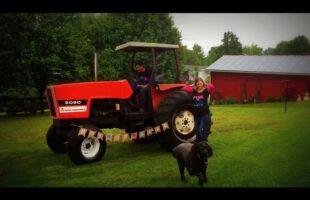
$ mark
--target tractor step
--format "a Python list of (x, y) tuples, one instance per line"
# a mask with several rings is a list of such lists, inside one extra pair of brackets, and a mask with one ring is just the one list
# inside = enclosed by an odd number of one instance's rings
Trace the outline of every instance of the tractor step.
[(145, 125), (145, 121), (151, 118), (153, 113), (149, 112), (130, 112), (132, 113), (128, 113), (127, 112), (126, 117), (128, 117), (129, 123), (130, 123), (132, 127), (144, 127)]
[(153, 114), (150, 112), (130, 112), (132, 113), (128, 113), (125, 115), (131, 119), (143, 119), (148, 118)]
[(132, 123), (131, 126), (136, 126), (134, 127), (140, 126), (144, 126), (144, 123), (142, 122), (135, 122), (137, 123)]

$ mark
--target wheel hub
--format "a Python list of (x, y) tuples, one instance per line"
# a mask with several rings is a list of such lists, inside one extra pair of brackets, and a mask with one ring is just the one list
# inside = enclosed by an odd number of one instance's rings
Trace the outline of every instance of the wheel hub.
[(186, 135), (192, 132), (195, 127), (194, 117), (193, 113), (188, 110), (184, 110), (177, 114), (177, 115), (174, 120), (175, 127), (178, 132), (183, 135)]
[(84, 157), (89, 158), (91, 158), (95, 156), (99, 151), (100, 147), (100, 143), (98, 139), (96, 138), (85, 138), (82, 143), (81, 146), (81, 153), (82, 153)]

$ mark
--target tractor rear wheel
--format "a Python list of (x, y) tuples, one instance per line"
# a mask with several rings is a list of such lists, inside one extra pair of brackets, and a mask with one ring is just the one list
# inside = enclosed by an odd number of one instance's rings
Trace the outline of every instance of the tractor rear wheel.
[(164, 147), (169, 151), (170, 151), (176, 146), (181, 143), (186, 142), (194, 142), (196, 138), (196, 130), (195, 123), (194, 114), (192, 106), (192, 95), (187, 92), (179, 90), (167, 96), (160, 104), (155, 114), (155, 124), (161, 124), (167, 121), (170, 128), (165, 131), (161, 136), (159, 140), (160, 144)]
[(66, 139), (66, 137), (58, 134), (58, 130), (56, 126), (52, 125), (51, 125), (48, 130), (46, 136), (46, 140), (49, 147), (54, 153), (65, 153), (66, 151), (65, 145)]
[[(82, 164), (94, 162), (101, 160), (105, 152), (106, 148), (106, 144), (105, 137), (103, 137), (103, 140), (96, 137), (99, 134), (103, 134), (101, 130), (98, 127), (90, 125), (83, 125), (82, 128), (88, 129), (88, 130), (85, 135), (77, 135), (79, 134), (80, 128), (78, 127), (72, 130), (68, 137), (67, 151), (70, 158), (75, 164)], [(90, 137), (90, 132), (88, 131), (93, 131), (97, 133), (94, 136)]]

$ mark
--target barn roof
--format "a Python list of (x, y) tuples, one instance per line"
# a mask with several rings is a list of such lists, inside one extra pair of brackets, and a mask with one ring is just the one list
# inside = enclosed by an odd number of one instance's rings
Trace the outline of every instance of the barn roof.
[(295, 56), (291, 55), (287, 56), (248, 56), (236, 55), (238, 56), (230, 55), (223, 56), (207, 68), (210, 72), (222, 72), (243, 73), (247, 73), (270, 74), (295, 75), (310, 75), (310, 56)]

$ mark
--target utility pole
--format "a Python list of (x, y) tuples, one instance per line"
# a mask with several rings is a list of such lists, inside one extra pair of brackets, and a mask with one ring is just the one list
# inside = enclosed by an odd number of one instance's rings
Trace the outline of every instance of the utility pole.
[(97, 81), (97, 77), (98, 67), (98, 61), (97, 54), (97, 50), (95, 47), (94, 58), (94, 77), (95, 81)]
[(285, 114), (287, 111), (287, 107), (288, 93), (288, 86), (289, 80), (286, 80), (284, 81), (286, 85), (285, 88)]

